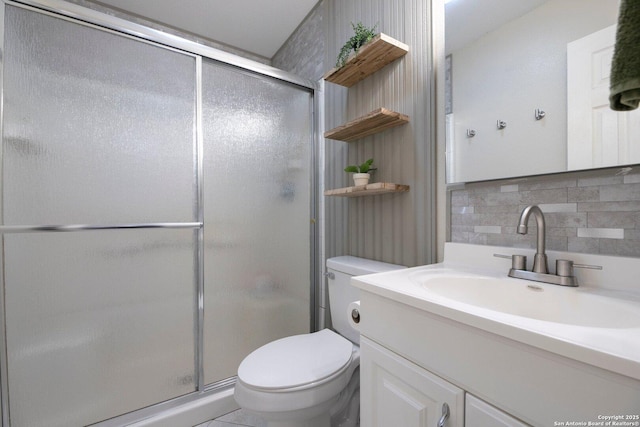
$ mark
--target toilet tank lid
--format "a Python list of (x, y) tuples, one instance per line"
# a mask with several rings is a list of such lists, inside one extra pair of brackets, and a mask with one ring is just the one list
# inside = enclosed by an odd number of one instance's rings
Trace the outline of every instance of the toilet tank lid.
[(327, 259), (326, 264), (328, 269), (330, 269), (353, 276), (376, 273), (406, 268), (405, 266), (377, 261), (368, 259), (351, 256), (340, 256)]

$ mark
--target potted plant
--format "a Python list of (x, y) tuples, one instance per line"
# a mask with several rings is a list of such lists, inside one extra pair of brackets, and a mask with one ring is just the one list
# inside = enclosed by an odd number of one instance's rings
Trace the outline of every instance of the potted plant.
[(369, 181), (370, 177), (369, 171), (374, 169), (370, 167), (373, 163), (373, 159), (369, 159), (360, 165), (350, 165), (345, 168), (344, 171), (350, 173), (354, 173), (353, 177), (355, 185), (358, 186), (367, 185)]
[(336, 67), (340, 68), (345, 65), (345, 63), (348, 58), (352, 50), (357, 54), (358, 50), (365, 44), (373, 39), (376, 35), (375, 28), (376, 30), (377, 24), (372, 28), (367, 28), (360, 22), (356, 24), (351, 23), (355, 33), (345, 44), (341, 49), (337, 58)]

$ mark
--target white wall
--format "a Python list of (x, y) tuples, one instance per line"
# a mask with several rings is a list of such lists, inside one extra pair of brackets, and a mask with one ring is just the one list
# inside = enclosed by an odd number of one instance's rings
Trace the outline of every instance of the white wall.
[[(455, 126), (454, 158), (456, 163), (454, 182), (460, 182), (557, 172), (566, 169), (566, 44), (616, 22), (619, 0), (552, 0), (498, 29), (484, 35), (471, 44), (452, 53), (453, 107)], [(536, 107), (546, 111), (546, 117), (538, 122), (533, 118)], [(498, 119), (506, 121), (508, 126), (500, 132), (495, 124)], [(474, 129), (478, 132), (474, 138), (466, 138), (466, 129)]]

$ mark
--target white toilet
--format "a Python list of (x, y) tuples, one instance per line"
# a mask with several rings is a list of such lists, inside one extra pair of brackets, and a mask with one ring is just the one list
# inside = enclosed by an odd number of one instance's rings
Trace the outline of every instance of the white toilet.
[(327, 259), (328, 286), (332, 323), (338, 333), (326, 329), (313, 333), (287, 337), (264, 345), (247, 356), (238, 367), (238, 378), (235, 390), (235, 399), (240, 407), (265, 419), (268, 427), (354, 427), (359, 425), (359, 333), (349, 324), (347, 309), (349, 303), (360, 299), (358, 289), (350, 285), (350, 278), (353, 276), (393, 270), (405, 267), (349, 256)]

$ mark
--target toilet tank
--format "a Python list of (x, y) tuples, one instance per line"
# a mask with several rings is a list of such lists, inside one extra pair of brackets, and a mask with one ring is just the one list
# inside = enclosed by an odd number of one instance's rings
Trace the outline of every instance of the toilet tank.
[(327, 259), (326, 264), (328, 276), (328, 290), (331, 316), (334, 329), (341, 335), (354, 343), (359, 345), (360, 338), (359, 332), (349, 324), (347, 310), (348, 306), (351, 302), (360, 300), (359, 289), (350, 284), (351, 277), (388, 271), (406, 268), (405, 266), (397, 265), (350, 256), (342, 256)]

